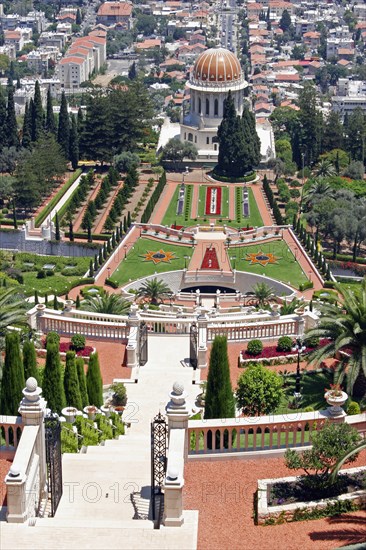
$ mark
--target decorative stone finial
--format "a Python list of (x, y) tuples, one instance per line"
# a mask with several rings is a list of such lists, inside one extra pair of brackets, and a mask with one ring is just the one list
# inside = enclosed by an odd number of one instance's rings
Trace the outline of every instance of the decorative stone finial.
[(37, 385), (37, 380), (33, 377), (29, 377), (26, 382), (26, 388), (28, 392), (33, 392), (36, 390), (38, 383)]
[(20, 473), (20, 469), (13, 465), (10, 467), (9, 474), (10, 476), (14, 478), (19, 477)]
[(167, 474), (167, 476), (169, 480), (177, 480), (179, 475), (179, 472), (177, 468), (173, 466), (172, 466), (168, 469)]
[(184, 387), (182, 383), (176, 381), (173, 385), (173, 392), (177, 395), (182, 395), (184, 391)]

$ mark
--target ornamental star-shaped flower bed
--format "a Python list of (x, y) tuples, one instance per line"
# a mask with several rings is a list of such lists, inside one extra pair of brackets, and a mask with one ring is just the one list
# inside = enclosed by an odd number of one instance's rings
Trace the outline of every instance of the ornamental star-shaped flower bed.
[(264, 267), (268, 265), (269, 264), (276, 264), (280, 258), (271, 253), (265, 253), (261, 251), (257, 252), (247, 254), (245, 260), (250, 261), (251, 265), (258, 264)]
[(171, 252), (165, 252), (165, 251), (161, 249), (158, 251), (148, 251), (143, 255), (144, 259), (144, 261), (152, 261), (155, 265), (161, 263), (170, 263), (172, 259), (176, 259), (175, 253)]

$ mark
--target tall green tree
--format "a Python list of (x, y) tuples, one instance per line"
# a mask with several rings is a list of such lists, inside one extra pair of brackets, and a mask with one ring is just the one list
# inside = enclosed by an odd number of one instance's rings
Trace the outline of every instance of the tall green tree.
[(86, 382), (88, 394), (89, 402), (90, 405), (94, 405), (98, 407), (103, 404), (103, 386), (99, 363), (98, 353), (92, 353), (90, 356), (88, 368), (86, 378)]
[(17, 123), (15, 110), (14, 97), (14, 89), (12, 85), (8, 89), (7, 112), (6, 120), (7, 136), (6, 143), (8, 147), (19, 147), (19, 141)]
[(211, 349), (206, 393), (204, 418), (207, 419), (233, 418), (235, 415), (235, 405), (233, 392), (230, 377), (230, 372), (227, 349), (227, 340), (225, 336), (217, 336), (214, 340)]
[(44, 124), (44, 112), (42, 104), (41, 92), (40, 90), (39, 81), (37, 80), (35, 84), (35, 88), (34, 97), (32, 105), (32, 110), (31, 114), (32, 118), (32, 141), (37, 141), (40, 137), (43, 130)]
[(328, 117), (324, 126), (324, 130), (322, 142), (322, 149), (327, 152), (336, 149), (342, 149), (343, 145), (343, 126), (338, 113), (331, 111)]
[(18, 415), (18, 410), (20, 402), (22, 398), (22, 391), (25, 385), (24, 373), (20, 350), (20, 338), (18, 332), (10, 332), (6, 334), (5, 341), (5, 361), (3, 369), (3, 375), (1, 385), (1, 390), (0, 413), (4, 415)]
[(56, 137), (57, 131), (55, 117), (53, 112), (53, 108), (51, 92), (50, 88), (49, 86), (47, 93), (46, 113), (45, 126), (45, 130), (55, 135)]
[(7, 117), (7, 110), (6, 101), (3, 90), (0, 90), (0, 147), (1, 149), (5, 143), (6, 145), (7, 141), (7, 129), (6, 125)]
[(43, 377), (43, 395), (51, 411), (59, 413), (66, 404), (63, 381), (62, 368), (60, 361), (59, 346), (56, 342), (51, 341), (47, 343), (46, 362)]
[(291, 24), (291, 17), (287, 9), (283, 10), (281, 18), (279, 23), (279, 27), (281, 28), (283, 32), (287, 32), (290, 28)]
[(238, 387), (236, 393), (236, 397), (238, 405), (246, 416), (255, 416), (273, 413), (279, 405), (284, 394), (282, 387), (283, 383), (282, 377), (278, 374), (265, 368), (260, 364), (255, 364), (248, 367), (240, 376), (238, 382)]
[(67, 406), (73, 406), (78, 410), (82, 410), (82, 400), (80, 391), (79, 382), (76, 364), (75, 353), (74, 351), (69, 351), (66, 355), (66, 364), (64, 376), (64, 386), (66, 402)]
[(58, 130), (58, 136), (57, 140), (63, 151), (66, 158), (68, 158), (70, 146), (70, 123), (68, 111), (68, 104), (64, 90), (62, 93), (59, 117)]
[(152, 304), (156, 305), (160, 302), (162, 302), (165, 298), (169, 297), (172, 293), (171, 289), (162, 281), (156, 277), (146, 281), (138, 288), (137, 295), (138, 297), (148, 301)]
[(29, 377), (33, 377), (39, 382), (40, 377), (39, 376), (39, 371), (37, 367), (37, 363), (36, 352), (35, 347), (33, 342), (29, 340), (26, 340), (23, 345), (23, 357), (24, 377), (26, 381)]
[(76, 117), (72, 113), (71, 118), (70, 140), (69, 147), (69, 154), (68, 158), (70, 159), (72, 167), (74, 170), (77, 168), (79, 159), (79, 142), (78, 129)]
[(312, 83), (306, 82), (300, 92), (298, 101), (300, 109), (298, 117), (299, 123), (297, 127), (297, 131), (292, 144), (293, 146), (294, 159), (299, 167), (302, 163), (301, 155), (304, 154), (305, 164), (310, 166), (315, 163), (321, 151), (321, 144), (323, 128), (323, 120), (321, 112), (317, 106), (317, 95), (315, 87)]
[(26, 102), (25, 108), (25, 112), (23, 121), (22, 138), (22, 147), (27, 148), (29, 148), (31, 144), (32, 140), (32, 118), (31, 111), (29, 107), (28, 102)]
[(84, 359), (81, 357), (77, 357), (76, 360), (76, 366), (78, 378), (79, 387), (82, 405), (82, 408), (86, 407), (89, 403), (87, 388), (86, 383), (86, 379), (84, 367)]

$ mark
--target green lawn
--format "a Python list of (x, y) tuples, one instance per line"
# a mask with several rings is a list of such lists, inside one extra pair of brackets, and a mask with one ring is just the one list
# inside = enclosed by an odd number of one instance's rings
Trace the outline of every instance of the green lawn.
[[(60, 295), (69, 291), (73, 283), (80, 279), (87, 271), (89, 267), (90, 258), (84, 257), (79, 258), (75, 257), (41, 256), (29, 253), (18, 253), (12, 266), (16, 271), (21, 273), (24, 283), (18, 287), (28, 296), (32, 295), (36, 289), (40, 295), (49, 294), (55, 294)], [(37, 278), (37, 273), (42, 270), (45, 264), (53, 264), (56, 266), (52, 275), (49, 275), (44, 278)]]
[[(240, 271), (244, 271), (266, 276), (285, 283), (289, 283), (293, 286), (297, 287), (308, 280), (299, 264), (295, 259), (292, 253), (285, 242), (281, 240), (268, 243), (259, 244), (241, 247), (230, 248), (229, 253), (229, 257), (236, 257), (235, 264), (236, 269)], [(246, 259), (247, 255), (253, 253), (258, 254), (259, 252), (266, 253), (271, 253), (278, 258), (277, 263), (264, 266), (257, 264), (252, 264)], [(234, 259), (231, 263), (234, 264)]]
[[(184, 255), (192, 257), (192, 247), (186, 246), (173, 245), (168, 242), (158, 242), (145, 238), (141, 238), (136, 242), (131, 250), (127, 253), (127, 257), (121, 261), (116, 271), (112, 274), (111, 279), (120, 285), (122, 285), (134, 280), (156, 273), (158, 274), (162, 272), (183, 269), (185, 265)], [(175, 257), (169, 263), (163, 262), (156, 264), (151, 261), (145, 261), (143, 255), (150, 251), (158, 252), (161, 248), (165, 253), (172, 252)], [(188, 266), (189, 260), (186, 261)]]
[[(177, 185), (175, 192), (163, 218), (162, 224), (169, 226), (176, 223), (177, 225), (186, 226), (196, 225), (198, 221), (201, 225), (209, 225), (209, 219), (217, 218), (217, 224), (223, 223), (232, 227), (246, 227), (247, 225), (255, 227), (261, 227), (263, 222), (251, 188), (249, 190), (250, 216), (247, 218), (242, 217), (241, 206), (240, 204), (240, 214), (239, 219), (236, 215), (233, 220), (229, 220), (229, 190), (228, 186), (222, 186), (222, 211), (220, 216), (210, 216), (205, 214), (206, 192), (209, 186), (205, 185), (200, 185), (199, 194), (199, 201), (197, 213), (197, 218), (190, 217), (192, 204), (188, 204), (189, 210), (189, 216), (187, 220), (184, 212), (187, 206), (187, 196), (188, 188), (191, 188), (191, 197), (193, 194), (193, 185), (186, 185), (185, 203), (182, 215), (177, 216), (177, 203), (180, 185)], [(237, 199), (237, 191), (235, 188), (235, 202)]]

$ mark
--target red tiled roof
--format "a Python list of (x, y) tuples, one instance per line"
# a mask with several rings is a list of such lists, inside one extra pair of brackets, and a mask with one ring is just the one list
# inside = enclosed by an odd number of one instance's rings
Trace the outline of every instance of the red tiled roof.
[(61, 59), (60, 64), (62, 65), (74, 63), (75, 64), (83, 64), (85, 61), (86, 60), (78, 57), (70, 56), (68, 57), (63, 57), (65, 58)]
[(119, 17), (126, 16), (130, 16), (132, 12), (132, 5), (122, 2), (104, 2), (99, 8), (98, 12), (98, 16), (114, 16)]

